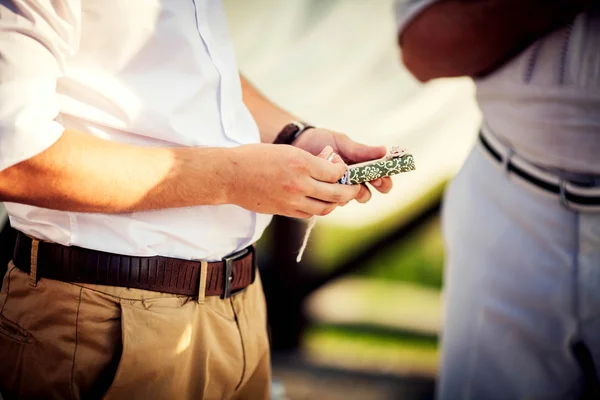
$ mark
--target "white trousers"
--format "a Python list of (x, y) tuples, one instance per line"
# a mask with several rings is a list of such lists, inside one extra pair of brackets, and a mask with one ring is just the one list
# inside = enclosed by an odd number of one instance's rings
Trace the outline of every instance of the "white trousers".
[[(580, 212), (566, 208), (557, 196), (548, 194), (506, 172), (477, 144), (464, 166), (447, 191), (444, 205), (442, 221), (447, 250), (447, 265), (445, 273), (445, 319), (442, 337), (442, 363), (437, 395), (441, 400), (475, 399), (571, 399), (579, 397), (590, 380), (598, 376), (592, 364), (600, 367), (600, 213)], [(579, 353), (573, 349), (589, 349), (587, 366), (582, 368)]]

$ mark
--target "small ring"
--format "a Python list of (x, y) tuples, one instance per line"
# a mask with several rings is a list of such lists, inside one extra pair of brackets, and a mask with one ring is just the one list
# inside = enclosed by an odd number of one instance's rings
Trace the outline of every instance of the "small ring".
[(333, 153), (327, 158), (327, 161), (332, 162), (337, 154), (335, 152), (331, 152)]

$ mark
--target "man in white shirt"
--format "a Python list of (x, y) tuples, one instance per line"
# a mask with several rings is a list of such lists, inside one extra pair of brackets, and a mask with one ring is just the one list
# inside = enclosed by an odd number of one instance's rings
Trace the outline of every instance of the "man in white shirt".
[(442, 364), (437, 396), (442, 399), (571, 399), (586, 395), (599, 398), (598, 371), (600, 364), (600, 3), (595, 0), (490, 0), (474, 1), (452, 0), (411, 0), (398, 3), (400, 26), (399, 40), (405, 65), (421, 81), (442, 77), (473, 76), (484, 121), (477, 145), (446, 193), (443, 226), (447, 249), (447, 265), (445, 279), (445, 323), (442, 334)]
[[(7, 398), (149, 398), (268, 399), (270, 374), (265, 308), (252, 245), (260, 237), (273, 214), (304, 218), (328, 213), (349, 200), (367, 201), (371, 195), (366, 187), (338, 185), (346, 164), (382, 157), (386, 148), (363, 146), (338, 133), (293, 123), (294, 117), (268, 101), (238, 74), (220, 0), (84, 0), (36, 1), (0, 1), (0, 201), (5, 201), (12, 226), (21, 232), (2, 287), (0, 304), (0, 389)], [(391, 190), (390, 179), (372, 182), (381, 193)]]

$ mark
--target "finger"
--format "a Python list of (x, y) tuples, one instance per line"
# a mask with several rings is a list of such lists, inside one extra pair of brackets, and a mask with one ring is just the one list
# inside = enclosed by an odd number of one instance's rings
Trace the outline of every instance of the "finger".
[(353, 200), (358, 195), (359, 191), (358, 185), (344, 185), (336, 183), (328, 183), (315, 181), (312, 189), (308, 191), (308, 195), (312, 198), (331, 203), (335, 203), (339, 204)]
[(332, 147), (331, 146), (327, 146), (317, 155), (317, 157), (328, 160), (330, 157), (335, 157), (335, 154)]
[(337, 208), (338, 204), (334, 203), (327, 202), (316, 199), (305, 197), (298, 206), (298, 212), (308, 214), (312, 216), (314, 215), (323, 216), (327, 215)]
[(370, 146), (358, 143), (346, 136), (342, 136), (338, 138), (338, 145), (340, 154), (349, 164), (362, 162), (382, 158), (387, 154), (387, 150), (385, 146)]
[(294, 212), (287, 216), (294, 218), (303, 219), (308, 219), (313, 217), (313, 214), (310, 214), (302, 211), (296, 210)]
[(393, 182), (391, 178), (389, 177), (385, 177), (383, 178), (377, 179), (374, 181), (370, 182), (373, 187), (381, 193), (389, 193), (391, 190), (393, 186)]
[(372, 195), (370, 191), (366, 185), (362, 184), (360, 185), (355, 185), (353, 186), (358, 186), (360, 189), (355, 198), (359, 203), (365, 203), (369, 201), (371, 199)]
[(332, 161), (335, 164), (344, 163), (343, 159), (341, 157), (339, 154), (335, 153), (335, 155)]
[(345, 174), (347, 167), (345, 163), (337, 163), (328, 161), (319, 157), (310, 156), (312, 157), (309, 160), (309, 172), (311, 177), (317, 180), (322, 182), (335, 183)]

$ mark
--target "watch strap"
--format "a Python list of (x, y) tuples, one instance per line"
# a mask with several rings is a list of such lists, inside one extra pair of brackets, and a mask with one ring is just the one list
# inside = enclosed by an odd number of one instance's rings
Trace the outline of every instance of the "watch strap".
[(301, 122), (293, 121), (285, 126), (279, 133), (273, 143), (276, 144), (286, 144), (291, 145), (302, 133), (315, 127)]

